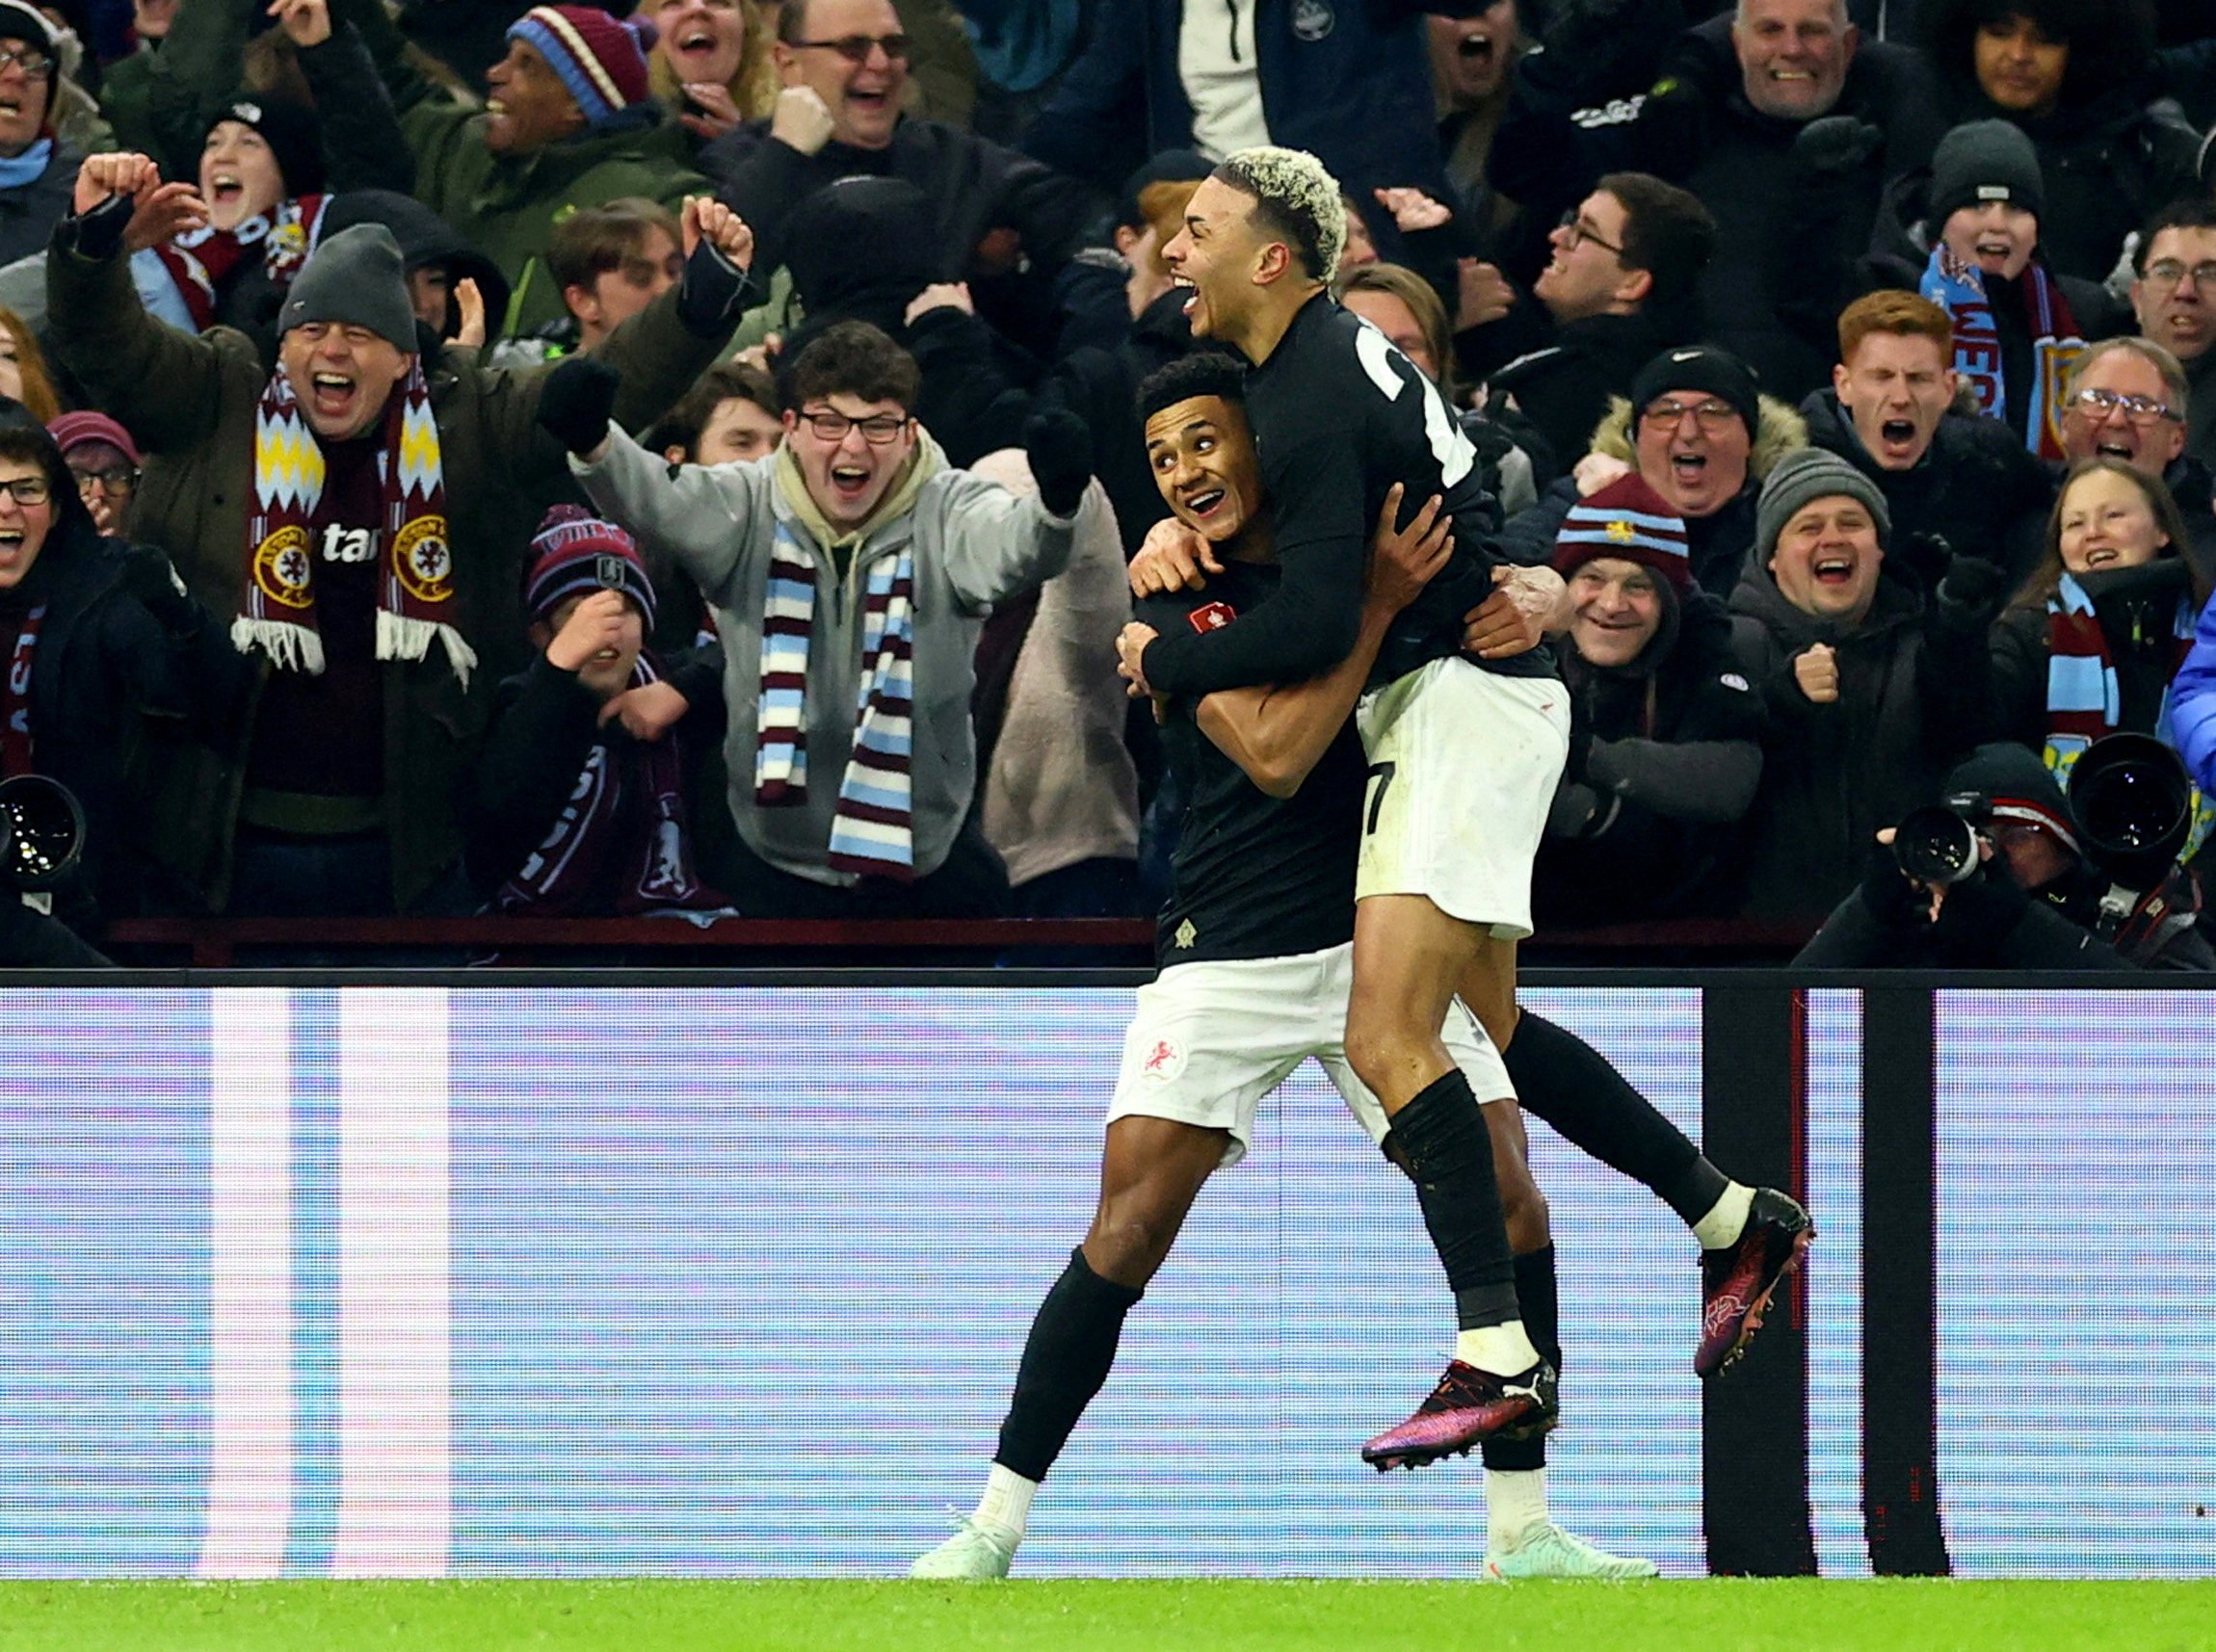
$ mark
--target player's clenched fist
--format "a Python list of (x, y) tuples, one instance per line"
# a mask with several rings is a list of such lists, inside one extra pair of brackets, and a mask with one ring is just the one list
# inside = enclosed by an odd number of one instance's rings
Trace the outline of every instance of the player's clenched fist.
[(1796, 680), (1805, 697), (1814, 704), (1835, 703), (1839, 696), (1839, 678), (1834, 650), (1828, 644), (1816, 643), (1793, 658), (1792, 663)]

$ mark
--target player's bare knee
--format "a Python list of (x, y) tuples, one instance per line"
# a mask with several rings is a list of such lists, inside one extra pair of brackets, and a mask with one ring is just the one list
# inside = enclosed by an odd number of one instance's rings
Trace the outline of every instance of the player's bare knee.
[(1512, 1250), (1517, 1254), (1527, 1254), (1543, 1248), (1551, 1242), (1549, 1209), (1546, 1199), (1526, 1172), (1521, 1177), (1502, 1178), (1499, 1184), (1504, 1222)]
[(1103, 1208), (1096, 1216), (1083, 1246), (1088, 1264), (1097, 1275), (1120, 1284), (1134, 1287), (1146, 1285), (1165, 1261), (1180, 1228), (1183, 1213), (1133, 1203)]

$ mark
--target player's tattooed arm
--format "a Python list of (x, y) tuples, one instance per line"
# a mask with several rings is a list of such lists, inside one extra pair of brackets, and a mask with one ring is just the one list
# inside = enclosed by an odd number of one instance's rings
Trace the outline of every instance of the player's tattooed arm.
[(1197, 712), (1198, 726), (1267, 794), (1279, 799), (1292, 797), (1336, 738), (1359, 696), (1391, 621), (1445, 564), (1452, 550), (1451, 518), (1443, 514), (1441, 499), (1434, 495), (1404, 528), (1397, 528), (1404, 489), (1397, 484), (1388, 490), (1376, 526), (1357, 644), (1347, 658), (1323, 676), (1293, 684), (1217, 691), (1200, 699)]

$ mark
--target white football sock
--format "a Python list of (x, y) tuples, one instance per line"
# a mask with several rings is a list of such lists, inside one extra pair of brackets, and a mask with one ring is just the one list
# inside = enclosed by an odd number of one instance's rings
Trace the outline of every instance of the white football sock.
[(1754, 1190), (1732, 1181), (1712, 1208), (1693, 1225), (1693, 1233), (1702, 1249), (1721, 1249), (1734, 1244), (1742, 1234), (1750, 1210)]
[(1527, 1533), (1549, 1522), (1546, 1489), (1546, 1472), (1543, 1467), (1530, 1471), (1486, 1470), (1485, 1480), (1488, 1527), (1488, 1546), (1490, 1550), (1512, 1552), (1520, 1546)]
[(1541, 1360), (1520, 1321), (1512, 1321), (1496, 1325), (1459, 1331), (1454, 1358), (1496, 1376), (1517, 1376), (1529, 1370)]
[(976, 1522), (993, 1527), (1018, 1540), (1025, 1535), (1028, 1512), (1040, 1482), (1029, 1480), (995, 1462), (990, 1468), (986, 1489), (972, 1517)]

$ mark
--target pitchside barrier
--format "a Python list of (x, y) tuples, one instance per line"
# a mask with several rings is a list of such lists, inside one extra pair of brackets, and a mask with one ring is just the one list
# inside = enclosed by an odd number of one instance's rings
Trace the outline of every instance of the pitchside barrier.
[[(10, 977), (0, 1037), (0, 1576), (894, 1575), (975, 1498), (1033, 1309), (1085, 1226), (1133, 976), (941, 974), (937, 973)], [(1736, 973), (1533, 975), (1525, 1002), (1589, 1037), (1735, 1175), (1788, 1186), (1811, 1206), (1822, 1235), (1742, 1367), (1705, 1387), (1691, 1375), (1699, 1298), (1690, 1239), (1659, 1202), (1531, 1126), (1560, 1256), (1566, 1373), (1550, 1491), (1565, 1524), (1677, 1575), (2209, 1576), (2216, 1550), (2216, 998), (2175, 981)], [(1029, 1575), (1472, 1576), (1484, 1546), (1480, 1471), (1468, 1460), (1379, 1478), (1355, 1449), (1426, 1392), (1450, 1343), (1452, 1312), (1412, 1197), (1310, 1067), (1265, 1105), (1253, 1156), (1208, 1187), (1172, 1261), (1128, 1323), (1118, 1370), (1042, 1494), (1020, 1564)]]

